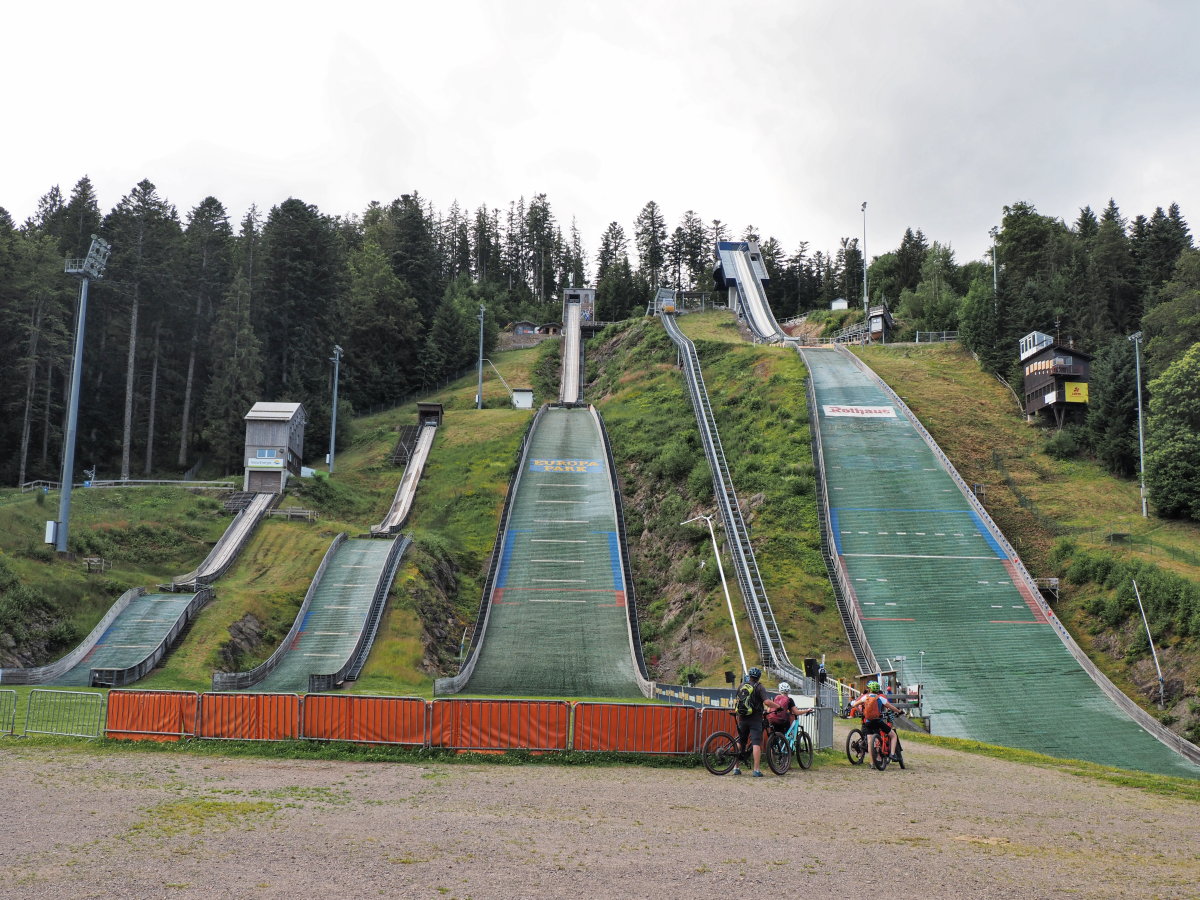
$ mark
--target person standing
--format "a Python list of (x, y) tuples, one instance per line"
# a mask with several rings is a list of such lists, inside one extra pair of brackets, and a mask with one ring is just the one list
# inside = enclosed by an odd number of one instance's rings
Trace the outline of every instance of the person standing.
[[(748, 672), (742, 687), (738, 693), (737, 715), (738, 723), (738, 741), (739, 751), (744, 752), (748, 745), (752, 748), (752, 777), (763, 777), (760, 767), (761, 760), (764, 718), (764, 713), (775, 709), (775, 703), (768, 698), (765, 686), (760, 683), (761, 669), (753, 666)], [(735, 767), (732, 774), (741, 775), (740, 767)]]

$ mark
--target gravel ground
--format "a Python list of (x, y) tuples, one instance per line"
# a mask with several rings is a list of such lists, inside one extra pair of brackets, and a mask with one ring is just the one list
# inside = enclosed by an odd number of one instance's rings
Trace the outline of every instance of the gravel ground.
[(0, 744), (4, 785), (0, 800), (0, 896), (7, 898), (247, 898), (368, 897), (462, 898), (799, 896), (839, 898), (862, 891), (864, 879), (877, 876), (891, 885), (884, 895), (915, 898), (1200, 897), (1200, 803), (1104, 784), (1070, 775), (916, 744), (906, 756), (910, 768), (880, 773), (833, 758), (816, 769), (762, 778), (710, 776), (701, 769), (463, 764), (387, 764), (249, 759), (29, 746), (8, 739)]

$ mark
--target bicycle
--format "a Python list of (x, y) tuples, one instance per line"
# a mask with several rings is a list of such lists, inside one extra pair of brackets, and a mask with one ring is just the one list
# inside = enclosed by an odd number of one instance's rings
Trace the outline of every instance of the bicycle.
[[(752, 748), (741, 748), (736, 735), (728, 732), (718, 731), (709, 736), (705, 741), (701, 753), (704, 766), (713, 775), (725, 775), (741, 763), (749, 762), (752, 758)], [(768, 738), (763, 754), (771, 771), (777, 775), (785, 775), (790, 767), (791, 753), (786, 746), (786, 739), (783, 735), (775, 733)]]
[(800, 768), (804, 770), (811, 768), (813, 759), (813, 745), (812, 740), (797, 718), (792, 723), (788, 730), (781, 734), (775, 731), (774, 736), (782, 737), (786, 748), (782, 751), (787, 757), (789, 767), (791, 757), (793, 753)]
[[(873, 767), (880, 771), (884, 771), (892, 758), (891, 747), (893, 732), (878, 732), (872, 735), (869, 743), (861, 728), (853, 728), (847, 736), (846, 745), (846, 755), (851, 764), (858, 765), (862, 763), (869, 753)], [(899, 736), (895, 734), (895, 758), (901, 769), (905, 768), (902, 747)]]

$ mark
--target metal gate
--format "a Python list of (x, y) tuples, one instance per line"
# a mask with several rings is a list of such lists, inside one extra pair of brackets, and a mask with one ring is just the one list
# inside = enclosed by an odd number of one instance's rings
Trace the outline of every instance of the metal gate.
[(15, 731), (15, 720), (17, 701), (17, 695), (13, 689), (0, 690), (0, 735), (13, 735)]

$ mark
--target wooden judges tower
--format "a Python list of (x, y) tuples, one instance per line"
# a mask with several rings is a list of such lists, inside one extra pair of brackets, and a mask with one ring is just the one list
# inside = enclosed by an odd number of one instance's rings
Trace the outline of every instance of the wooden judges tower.
[(1020, 340), (1020, 357), (1024, 374), (1024, 406), (1027, 417), (1031, 422), (1038, 415), (1050, 418), (1059, 429), (1070, 419), (1080, 417), (1086, 412), (1091, 355), (1074, 348), (1072, 340), (1064, 344), (1041, 332), (1033, 332)]

